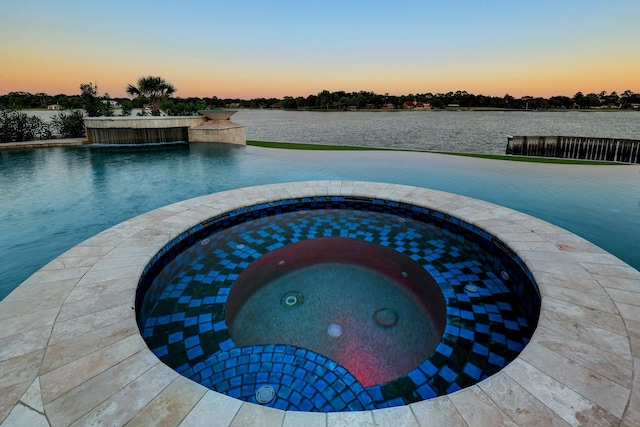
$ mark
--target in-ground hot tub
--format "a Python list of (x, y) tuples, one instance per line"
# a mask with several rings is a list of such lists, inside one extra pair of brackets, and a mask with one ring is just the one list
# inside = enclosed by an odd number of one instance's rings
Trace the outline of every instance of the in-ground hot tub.
[(180, 235), (155, 256), (145, 270), (137, 295), (138, 325), (148, 345), (161, 360), (181, 374), (213, 390), (244, 400), (286, 410), (331, 412), (349, 410), (365, 410), (401, 405), (442, 395), (470, 386), (500, 370), (518, 355), (533, 333), (540, 308), (539, 291), (524, 263), (499, 240), (472, 225), (430, 209), (378, 198), (333, 196), (314, 196), (261, 203), (215, 216)]

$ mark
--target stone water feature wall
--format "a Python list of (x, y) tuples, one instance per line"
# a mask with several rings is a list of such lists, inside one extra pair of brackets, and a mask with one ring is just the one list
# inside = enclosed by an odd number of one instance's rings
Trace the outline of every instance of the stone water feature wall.
[(207, 110), (200, 113), (204, 115), (179, 117), (170, 116), (158, 117), (108, 117), (84, 118), (89, 143), (116, 145), (134, 145), (157, 144), (181, 142), (220, 142), (246, 145), (246, 134), (245, 127), (227, 119), (236, 111), (218, 110)]
[(237, 111), (233, 110), (205, 110), (200, 112), (209, 120), (201, 124), (188, 129), (188, 137), (190, 142), (222, 142), (242, 145), (246, 145), (246, 127), (228, 120)]
[(227, 120), (223, 121), (208, 121), (201, 125), (194, 127), (188, 129), (188, 138), (189, 142), (222, 142), (242, 145), (246, 145), (246, 127)]

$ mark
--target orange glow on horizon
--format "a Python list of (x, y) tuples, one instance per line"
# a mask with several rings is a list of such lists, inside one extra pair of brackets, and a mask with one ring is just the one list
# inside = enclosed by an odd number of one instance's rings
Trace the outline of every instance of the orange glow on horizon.
[[(96, 83), (101, 94), (107, 93), (112, 97), (127, 97), (126, 88), (129, 83), (135, 84), (138, 77), (148, 75), (161, 75), (178, 89), (173, 96), (180, 98), (195, 97), (208, 97), (248, 99), (261, 98), (305, 97), (318, 94), (323, 90), (353, 92), (365, 91), (396, 96), (426, 93), (444, 93), (462, 90), (475, 95), (498, 96), (510, 95), (515, 97), (530, 96), (547, 98), (553, 96), (573, 96), (576, 92), (595, 93), (616, 91), (620, 94), (626, 90), (640, 92), (637, 80), (638, 71), (600, 73), (590, 72), (585, 75), (558, 75), (553, 77), (530, 75), (506, 76), (499, 80), (482, 78), (481, 76), (454, 79), (434, 78), (409, 81), (404, 79), (375, 81), (372, 77), (365, 79), (346, 78), (333, 80), (312, 78), (304, 81), (293, 81), (285, 76), (264, 76), (258, 79), (244, 80), (231, 76), (208, 79), (199, 76), (181, 75), (169, 75), (165, 73), (121, 73), (108, 74), (101, 72), (77, 73), (73, 74), (66, 69), (51, 69), (45, 73), (32, 68), (9, 70), (9, 76), (0, 75), (0, 95), (20, 91), (53, 95), (61, 94), (70, 95), (79, 94), (80, 83)], [(598, 74), (598, 79), (593, 79), (593, 74)]]
[(529, 96), (549, 97), (558, 95), (573, 96), (576, 92), (593, 93), (631, 90), (639, 93), (640, 57), (621, 57), (613, 54), (593, 59), (586, 59), (577, 67), (565, 61), (546, 66), (514, 60), (506, 64), (477, 58), (461, 59), (443, 65), (419, 64), (382, 64), (376, 67), (352, 62), (323, 64), (271, 63), (257, 63), (252, 60), (222, 62), (210, 57), (172, 61), (165, 57), (135, 57), (132, 53), (112, 52), (73, 55), (62, 49), (42, 51), (35, 46), (28, 49), (15, 49), (10, 46), (0, 46), (0, 56), (12, 59), (0, 65), (0, 95), (15, 91), (69, 95), (78, 94), (81, 83), (96, 83), (101, 94), (107, 93), (112, 97), (126, 97), (126, 86), (145, 75), (160, 75), (178, 88), (173, 97), (208, 97), (249, 99), (256, 98), (277, 98), (316, 95), (323, 90), (353, 92), (366, 91), (397, 96), (424, 93), (444, 93), (462, 90), (477, 95), (502, 97), (506, 94), (516, 97)]
[(79, 94), (79, 84), (92, 82), (97, 84), (101, 94), (107, 93), (112, 97), (127, 97), (126, 88), (129, 83), (135, 84), (138, 77), (148, 75), (160, 75), (178, 88), (173, 97), (208, 97), (248, 99), (259, 98), (277, 98), (316, 95), (323, 90), (352, 92), (367, 91), (395, 96), (425, 93), (444, 93), (462, 90), (476, 95), (501, 96), (508, 94), (515, 97), (530, 96), (547, 98), (553, 96), (572, 96), (579, 91), (585, 93), (640, 91), (637, 77), (640, 73), (640, 67), (622, 69), (614, 67), (605, 67), (576, 71), (558, 70), (552, 75), (533, 72), (508, 72), (499, 77), (489, 74), (431, 73), (423, 75), (407, 73), (382, 71), (374, 73), (342, 75), (338, 73), (321, 75), (313, 71), (286, 72), (255, 75), (240, 71), (234, 74), (191, 72), (148, 72), (141, 68), (129, 70), (125, 67), (113, 67), (102, 69), (98, 66), (88, 67), (73, 61), (59, 64), (43, 60), (26, 62), (18, 61), (2, 66), (0, 73), (0, 94), (19, 91), (52, 95), (61, 94), (70, 95)]

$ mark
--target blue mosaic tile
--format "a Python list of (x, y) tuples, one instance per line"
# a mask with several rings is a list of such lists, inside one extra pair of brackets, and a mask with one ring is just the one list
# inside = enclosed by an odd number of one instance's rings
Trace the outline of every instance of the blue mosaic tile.
[[(241, 209), (206, 221), (175, 238), (152, 259), (140, 284), (136, 300), (138, 319), (143, 336), (154, 353), (175, 370), (214, 390), (254, 403), (256, 387), (269, 384), (278, 391), (274, 400), (265, 405), (285, 410), (335, 411), (372, 409), (399, 405), (430, 398), (463, 388), (496, 372), (512, 360), (528, 341), (537, 321), (540, 298), (531, 274), (506, 246), (485, 231), (444, 214), (424, 208), (376, 199), (348, 199), (332, 196), (273, 202)], [(422, 265), (441, 287), (447, 303), (447, 322), (442, 340), (431, 357), (405, 376), (381, 385), (364, 387), (346, 369), (335, 362), (311, 351), (284, 345), (237, 347), (231, 338), (225, 320), (225, 307), (231, 287), (242, 271), (263, 254), (291, 243), (324, 236), (344, 236), (374, 242), (403, 252)], [(319, 215), (299, 215), (301, 208)], [(469, 283), (478, 289), (474, 293), (464, 289)], [(509, 274), (509, 280), (499, 278), (503, 270)], [(379, 212), (380, 218), (368, 212)], [(199, 312), (206, 305), (207, 313)]]

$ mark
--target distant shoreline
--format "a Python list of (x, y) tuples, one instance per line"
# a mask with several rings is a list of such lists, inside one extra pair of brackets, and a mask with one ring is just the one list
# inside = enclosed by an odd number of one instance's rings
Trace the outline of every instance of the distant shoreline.
[[(236, 110), (257, 110), (278, 111), (301, 112), (342, 112), (346, 113), (361, 112), (410, 112), (414, 113), (419, 112), (438, 112), (461, 111), (484, 112), (525, 112), (529, 113), (542, 112), (557, 112), (561, 113), (570, 112), (590, 113), (599, 112), (629, 112), (631, 111), (640, 112), (640, 110), (616, 108), (565, 109), (559, 108), (537, 109), (514, 109), (491, 107), (451, 107), (423, 109), (405, 109), (401, 108), (395, 109), (378, 109), (364, 108), (353, 110), (331, 109), (295, 109), (273, 108), (255, 108), (237, 107)], [(46, 112), (54, 114), (60, 111), (70, 111), (68, 110), (51, 110), (44, 108), (30, 108), (28, 109), (18, 109), (26, 113), (33, 112)], [(115, 107), (113, 117), (119, 117), (120, 108)], [(128, 116), (136, 116), (135, 112), (141, 109), (134, 109), (133, 113)]]

